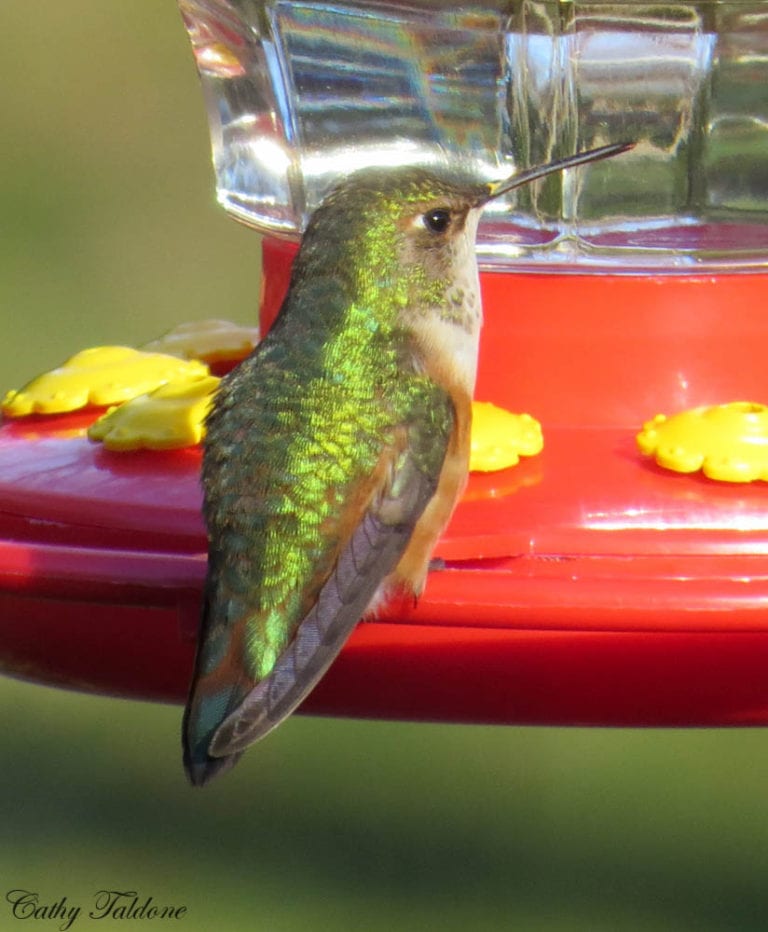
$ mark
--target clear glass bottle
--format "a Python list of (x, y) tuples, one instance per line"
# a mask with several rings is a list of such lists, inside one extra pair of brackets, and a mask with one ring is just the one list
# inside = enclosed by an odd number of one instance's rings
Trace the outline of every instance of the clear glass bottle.
[(363, 166), (405, 164), (455, 166), (486, 181), (581, 149), (631, 139), (636, 148), (618, 158), (553, 175), (493, 203), (485, 213), (477, 244), (482, 267), (632, 271), (707, 271), (768, 268), (768, 4), (751, 0), (697, 0), (693, 2), (618, 2), (614, 0), (472, 0), (458, 4), (435, 0), (178, 0), (191, 39), (208, 104), (219, 200), (234, 216), (268, 234), (297, 238), (313, 208), (338, 179)]

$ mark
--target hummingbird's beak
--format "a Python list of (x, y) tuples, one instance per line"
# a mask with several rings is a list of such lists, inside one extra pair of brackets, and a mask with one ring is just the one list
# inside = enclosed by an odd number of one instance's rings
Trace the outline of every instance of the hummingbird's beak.
[(479, 201), (481, 205), (516, 188), (546, 175), (587, 163), (611, 157), (633, 148), (635, 144), (631, 142), (622, 142), (608, 145), (585, 151), (542, 165), (531, 168), (502, 181), (488, 184), (488, 194)]

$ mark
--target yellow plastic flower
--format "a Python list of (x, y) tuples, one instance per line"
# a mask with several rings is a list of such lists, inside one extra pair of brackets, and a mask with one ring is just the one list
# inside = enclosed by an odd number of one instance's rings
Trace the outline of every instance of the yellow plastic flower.
[(643, 455), (652, 456), (660, 466), (682, 473), (691, 473), (700, 470), (711, 479), (732, 482), (748, 482), (760, 479), (768, 481), (768, 406), (751, 402), (733, 402), (725, 404), (695, 408), (670, 417), (660, 414), (647, 422), (637, 437), (638, 446)]
[(180, 378), (191, 380), (208, 376), (208, 367), (199, 361), (186, 361), (164, 354), (143, 352), (123, 346), (105, 346), (83, 350), (66, 361), (62, 366), (38, 376), (20, 389), (8, 392), (2, 403), (2, 414), (14, 418), (34, 414), (56, 414), (74, 411), (89, 406), (104, 406), (118, 404)]
[(259, 341), (259, 329), (244, 327), (225, 320), (208, 319), (184, 323), (174, 328), (159, 338), (143, 346), (143, 351), (164, 353), (187, 359), (198, 359), (210, 364), (221, 362), (236, 362), (246, 357)]
[(521, 456), (532, 456), (540, 453), (543, 448), (543, 438), (540, 424), (529, 414), (516, 414), (487, 402), (473, 402), (473, 415), (471, 445), (470, 470), (477, 472), (490, 472), (509, 468), (517, 464)]
[(181, 377), (175, 381), (117, 407), (112, 408), (88, 429), (89, 439), (102, 442), (107, 449), (124, 452), (140, 449), (165, 450), (193, 446), (201, 442), (204, 430), (204, 422), (220, 380), (210, 375), (205, 378), (185, 379)]

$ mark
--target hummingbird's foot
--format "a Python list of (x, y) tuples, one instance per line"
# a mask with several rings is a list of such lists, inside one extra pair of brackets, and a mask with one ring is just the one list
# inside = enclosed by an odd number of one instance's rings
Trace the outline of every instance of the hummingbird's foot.
[(186, 361), (164, 354), (143, 352), (123, 346), (107, 346), (86, 349), (71, 357), (59, 367), (37, 377), (18, 390), (8, 392), (2, 402), (2, 412), (6, 417), (17, 418), (32, 414), (48, 415), (72, 412), (91, 406), (98, 407), (120, 404), (178, 378), (190, 380), (204, 378), (209, 374), (208, 366), (198, 361)]
[(179, 378), (108, 411), (87, 430), (90, 440), (101, 441), (108, 450), (123, 452), (140, 449), (165, 450), (194, 446), (201, 442), (204, 431), (204, 423), (220, 381), (216, 376), (208, 375), (202, 378)]
[(206, 319), (181, 324), (169, 331), (158, 339), (146, 344), (142, 347), (143, 351), (164, 353), (190, 360), (200, 360), (211, 366), (223, 363), (237, 363), (250, 354), (259, 341), (259, 329), (255, 327), (244, 327), (229, 321), (216, 319)]
[(520, 456), (534, 456), (543, 450), (543, 439), (541, 425), (529, 414), (516, 414), (501, 408), (491, 403), (474, 401), (472, 407), (471, 451), (469, 469), (473, 472), (491, 472), (512, 467), (519, 462)]
[(710, 479), (732, 482), (749, 482), (760, 479), (768, 481), (768, 406), (751, 402), (734, 402), (688, 410), (670, 417), (660, 414), (647, 422), (637, 437), (637, 444), (643, 454), (653, 457), (658, 465), (677, 472), (690, 473), (700, 470)]

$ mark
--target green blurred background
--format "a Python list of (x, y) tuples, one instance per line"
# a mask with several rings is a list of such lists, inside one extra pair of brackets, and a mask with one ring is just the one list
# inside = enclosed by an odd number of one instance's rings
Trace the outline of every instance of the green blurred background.
[[(89, 909), (99, 888), (128, 889), (189, 910), (175, 927), (191, 930), (486, 930), (671, 932), (768, 929), (768, 734), (764, 731), (631, 731), (450, 727), (295, 718), (247, 756), (234, 772), (201, 792), (187, 787), (179, 764), (179, 708), (88, 697), (0, 679), (0, 930), (19, 928), (3, 898), (12, 887), (38, 891), (44, 904), (62, 896)], [(4, 0), (0, 9), (0, 118), (0, 384), (11, 387), (91, 343), (147, 341), (180, 321), (213, 315), (253, 321), (258, 293), (258, 242), (215, 206), (203, 106), (186, 37), (173, 0), (72, 0), (56, 3)], [(99, 921), (97, 928), (167, 928), (159, 921)], [(83, 914), (73, 928), (93, 926)]]

